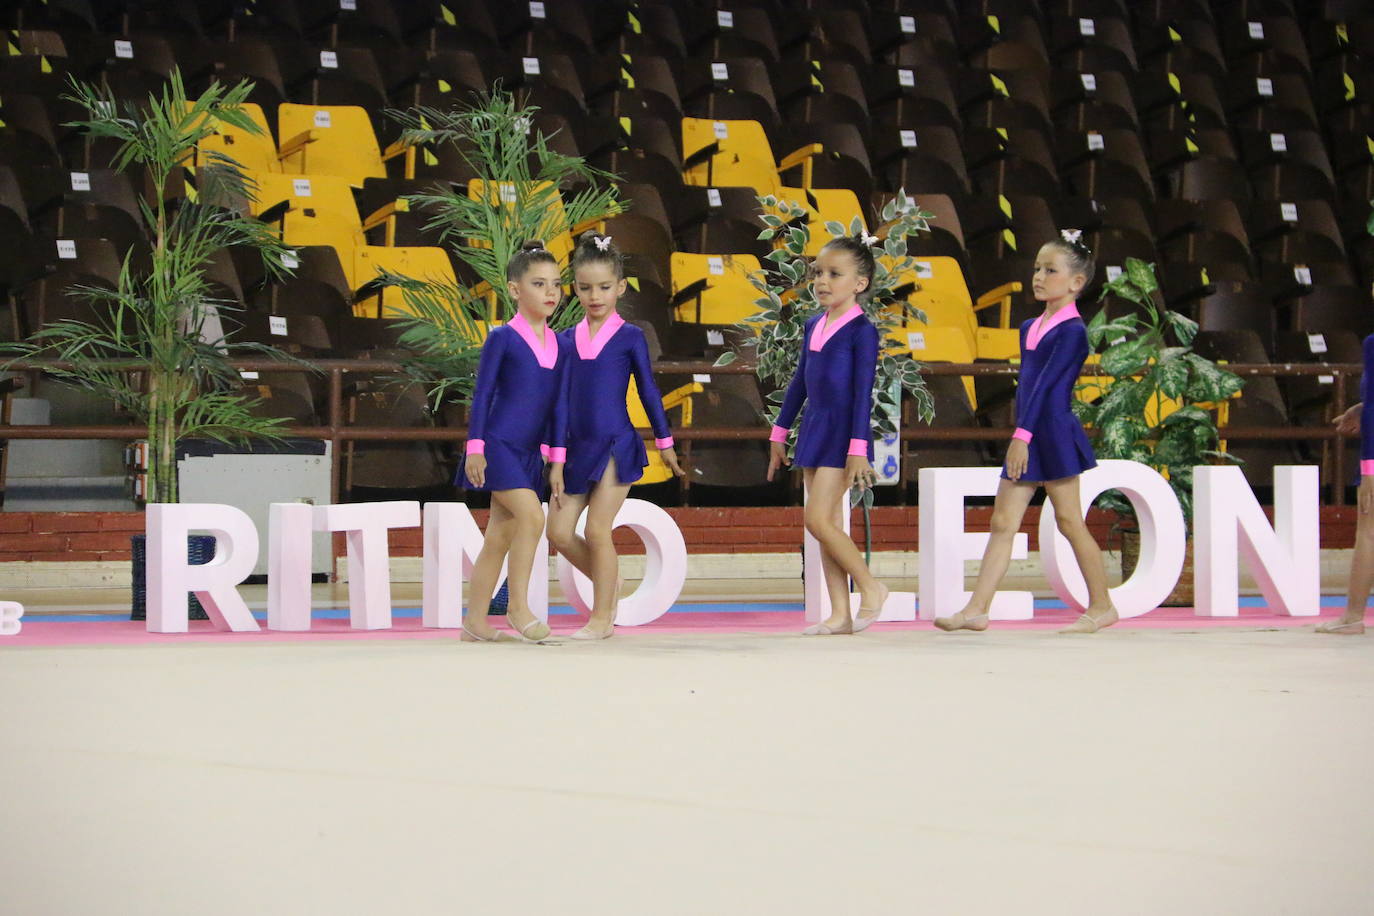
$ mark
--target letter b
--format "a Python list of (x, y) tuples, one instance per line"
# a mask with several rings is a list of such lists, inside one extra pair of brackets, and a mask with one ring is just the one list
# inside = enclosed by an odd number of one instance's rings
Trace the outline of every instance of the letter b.
[(24, 607), (16, 602), (0, 601), (0, 636), (15, 636), (19, 634), (22, 628), (21, 618), (24, 614)]

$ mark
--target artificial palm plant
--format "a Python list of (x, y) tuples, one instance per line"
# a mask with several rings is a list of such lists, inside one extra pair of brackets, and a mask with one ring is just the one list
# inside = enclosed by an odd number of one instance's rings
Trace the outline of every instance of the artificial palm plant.
[[(560, 241), (627, 209), (617, 198), (615, 176), (549, 147), (549, 138), (533, 124), (537, 109), (497, 86), (489, 92), (474, 94), (470, 103), (447, 111), (426, 107), (387, 113), (403, 127), (402, 142), (459, 158), (478, 179), (472, 186), (438, 186), (427, 193), (409, 196), (409, 204), (430, 214), (426, 229), (438, 232), (441, 241), (479, 278), (477, 283), (439, 283), (426, 279), (385, 276), (383, 282), (400, 287), (404, 307), (388, 314), (406, 324), (400, 342), (416, 354), (404, 361), (409, 377), (428, 385), (435, 403), (451, 396), (461, 401), (470, 396), (477, 358), (488, 326), (515, 314), (506, 289), (505, 266), (526, 241), (540, 238), (558, 255)], [(580, 308), (570, 300), (555, 314), (552, 325), (563, 328), (580, 318)], [(565, 281), (571, 280), (565, 263)]]
[[(111, 165), (121, 171), (137, 170), (147, 179), (148, 195), (139, 205), (152, 248), (145, 265), (132, 249), (125, 253), (116, 288), (77, 287), (66, 291), (90, 302), (89, 318), (57, 320), (5, 349), (20, 358), (57, 360), (62, 365), (47, 370), (59, 381), (103, 396), (146, 426), (149, 447), (147, 500), (177, 502), (176, 444), (189, 436), (236, 442), (251, 436), (278, 436), (285, 421), (254, 414), (258, 400), (241, 393), (241, 376), (230, 362), (230, 349), (285, 356), (265, 344), (232, 344), (227, 333), (213, 338), (206, 320), (229, 309), (231, 304), (215, 299), (206, 272), (210, 260), (224, 248), (243, 247), (261, 253), (269, 277), (281, 275), (282, 241), (264, 223), (204, 201), (249, 198), (255, 190), (236, 162), (224, 155), (203, 152), (196, 163), (196, 146), (221, 123), (256, 134), (260, 130), (240, 107), (253, 87), (248, 81), (229, 88), (215, 81), (197, 99), (188, 98), (180, 73), (174, 72), (163, 89), (140, 104), (120, 104), (105, 87), (73, 81), (69, 100), (83, 107), (89, 118), (66, 125), (120, 144)], [(173, 186), (194, 163), (183, 198), (173, 197)]]

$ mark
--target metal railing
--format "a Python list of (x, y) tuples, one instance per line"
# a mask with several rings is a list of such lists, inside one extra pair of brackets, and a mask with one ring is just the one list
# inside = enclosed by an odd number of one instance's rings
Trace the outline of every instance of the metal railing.
[[(400, 364), (390, 360), (350, 359), (318, 359), (307, 365), (263, 359), (233, 361), (239, 371), (321, 373), (329, 379), (325, 425), (284, 427), (283, 437), (325, 440), (331, 442), (331, 494), (335, 502), (339, 499), (344, 442), (405, 442), (465, 440), (466, 428), (449, 426), (419, 427), (350, 426), (344, 422), (346, 376), (390, 376), (400, 371)], [(1223, 438), (1230, 442), (1267, 442), (1282, 441), (1331, 443), (1330, 456), (1331, 503), (1344, 505), (1347, 470), (1346, 449), (1339, 447), (1345, 438), (1330, 424), (1318, 426), (1223, 427)], [(1277, 363), (1273, 364), (1226, 364), (1227, 369), (1243, 377), (1331, 377), (1333, 416), (1349, 405), (1350, 378), (1357, 384), (1363, 367), (1358, 364), (1308, 363)], [(0, 426), (0, 439), (105, 439), (131, 441), (144, 438), (142, 427), (126, 425), (54, 426), (12, 425), (7, 410)], [(1014, 429), (977, 426), (929, 426), (905, 423), (899, 436), (903, 442), (1006, 441)], [(681, 442), (767, 441), (770, 429), (760, 425), (745, 427), (673, 427), (672, 435)], [(1018, 367), (1004, 363), (926, 364), (923, 373), (933, 376), (984, 377), (1015, 377)], [(703, 361), (660, 361), (654, 365), (655, 374), (753, 374), (753, 366), (739, 362), (720, 368)], [(12, 371), (37, 372), (63, 365), (55, 361), (23, 361), (10, 365)], [(1082, 376), (1093, 379), (1099, 374), (1088, 366)], [(139, 365), (123, 362), (120, 366), (136, 371)]]

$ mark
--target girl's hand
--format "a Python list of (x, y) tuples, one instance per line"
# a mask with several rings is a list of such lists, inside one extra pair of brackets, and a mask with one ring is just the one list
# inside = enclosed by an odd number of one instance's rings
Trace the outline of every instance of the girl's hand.
[(1368, 515), (1374, 512), (1374, 476), (1363, 476), (1359, 485), (1357, 501), (1360, 515)]
[(873, 486), (876, 480), (876, 474), (867, 457), (852, 455), (846, 458), (845, 470), (848, 488), (854, 487), (856, 483), (865, 488), (869, 488)]
[(786, 453), (786, 443), (770, 442), (770, 451), (769, 462), (766, 477), (767, 481), (772, 481), (775, 473), (780, 466), (790, 466), (791, 462)]
[(484, 454), (468, 454), (465, 459), (465, 474), (470, 482), (477, 487), (485, 486), (485, 470), (487, 462)]
[(1017, 482), (1025, 472), (1028, 465), (1028, 443), (1020, 439), (1013, 439), (1008, 448), (1005, 464), (1005, 468), (1008, 478)]
[(1343, 435), (1356, 436), (1361, 433), (1361, 418), (1362, 404), (1355, 404), (1337, 417), (1334, 421), (1337, 431)]
[(681, 477), (685, 475), (685, 471), (681, 467), (674, 447), (659, 449), (661, 458), (675, 476)]
[(564, 486), (564, 463), (555, 463), (550, 465), (549, 470), (550, 502), (555, 508), (561, 508), (561, 502), (565, 491)]

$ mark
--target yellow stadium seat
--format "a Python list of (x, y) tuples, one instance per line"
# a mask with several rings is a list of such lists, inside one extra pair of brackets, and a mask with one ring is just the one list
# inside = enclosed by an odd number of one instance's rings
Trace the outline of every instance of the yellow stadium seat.
[(205, 154), (212, 152), (222, 154), (233, 159), (246, 171), (263, 172), (282, 172), (282, 165), (269, 126), (262, 108), (254, 103), (244, 103), (240, 107), (262, 131), (255, 135), (217, 119), (214, 125), (214, 133), (203, 138), (197, 145), (197, 165), (203, 165), (207, 161)]
[(1014, 361), (1020, 359), (1020, 329), (1009, 329), (977, 327), (975, 335), (975, 347), (976, 355), (979, 360), (999, 360)]
[(352, 186), (361, 187), (367, 177), (386, 177), (385, 161), (398, 156), (413, 155), (413, 149), (394, 142), (384, 154), (381, 150), (370, 119), (365, 109), (355, 106), (322, 106), (284, 103), (279, 106), (277, 116), (280, 147), (278, 153), (285, 171), (299, 174), (339, 176)]
[[(692, 382), (662, 396), (662, 402), (665, 412), (681, 407), (680, 427), (690, 427), (692, 423), (692, 405), (691, 396), (704, 390), (700, 383)], [(672, 471), (662, 460), (652, 437), (644, 439), (648, 463), (640, 480), (634, 486), (659, 483), (672, 479)], [(631, 423), (638, 429), (650, 428), (650, 423), (639, 396), (635, 379), (631, 376), (627, 390), (626, 403)]]
[[(355, 291), (360, 290), (384, 271), (417, 280), (456, 287), (457, 282), (449, 256), (444, 249), (435, 247), (409, 246), (392, 247), (359, 245), (354, 251), (353, 286)], [(401, 291), (388, 287), (354, 305), (354, 315), (360, 317), (390, 317), (407, 311)]]
[[(889, 352), (907, 352), (913, 358), (922, 362), (971, 363), (975, 361), (974, 350), (963, 328), (925, 325), (913, 323), (891, 329), (888, 335), (895, 345), (889, 348)], [(976, 409), (977, 403), (972, 377), (962, 377), (970, 404)]]
[(684, 183), (695, 186), (710, 187), (717, 186), (752, 187), (762, 194), (778, 194), (783, 173), (798, 166), (802, 168), (802, 187), (812, 186), (812, 157), (823, 152), (823, 145), (816, 143), (808, 144), (792, 152), (780, 162), (775, 160), (770, 142), (761, 124), (751, 120), (723, 120), (684, 118), (682, 124)]
[(810, 231), (808, 244), (804, 252), (807, 257), (815, 257), (833, 236), (824, 228), (827, 222), (839, 222), (848, 232), (855, 217), (859, 217), (865, 231), (868, 227), (863, 219), (863, 211), (856, 194), (848, 189), (831, 189), (799, 188), (783, 186), (778, 188), (776, 193), (781, 200), (795, 203), (808, 210)]
[[(927, 326), (959, 328), (964, 333), (970, 353), (975, 349), (977, 322), (968, 288), (957, 260), (948, 256), (917, 259), (913, 268), (898, 274), (893, 280), (894, 287), (899, 293), (906, 291), (905, 299), (925, 314)], [(883, 263), (891, 269), (892, 260), (883, 257)]]
[(757, 312), (754, 302), (760, 295), (750, 282), (749, 276), (761, 270), (759, 259), (751, 255), (707, 255), (676, 252), (670, 258), (672, 303), (676, 321), (701, 324), (734, 324)]
[(587, 230), (604, 226), (604, 219), (568, 227), (566, 212), (559, 190), (550, 182), (532, 182), (520, 187), (507, 181), (489, 185), (483, 179), (471, 179), (468, 184), (468, 195), (471, 200), (485, 199), (494, 206), (498, 202), (510, 208), (518, 204), (524, 208), (535, 209), (545, 214), (534, 236), (543, 240), (548, 250), (562, 263), (567, 263), (574, 245), (574, 237)]

